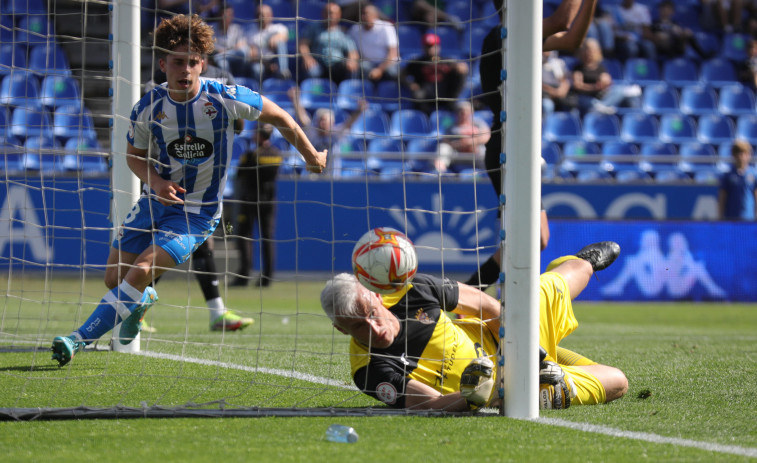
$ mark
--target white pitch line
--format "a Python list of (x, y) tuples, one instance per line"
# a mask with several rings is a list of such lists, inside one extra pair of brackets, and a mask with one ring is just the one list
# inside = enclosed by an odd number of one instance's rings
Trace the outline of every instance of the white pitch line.
[(533, 421), (550, 425), (616, 437), (626, 438), (660, 444), (669, 444), (677, 446), (697, 448), (703, 450), (757, 458), (757, 448), (751, 448), (697, 441), (686, 439), (662, 436), (650, 433), (640, 432), (626, 431), (610, 427), (590, 424), (573, 422), (560, 419), (550, 418), (538, 418)]
[[(537, 418), (530, 421), (544, 424), (610, 436), (638, 440), (658, 444), (669, 444), (677, 446), (696, 448), (702, 450), (757, 458), (757, 448), (751, 448), (705, 442), (679, 438), (667, 437), (649, 433), (629, 431), (622, 430), (605, 426), (574, 422), (552, 418)], [(324, 385), (339, 387), (345, 389), (358, 391), (354, 385), (346, 385), (341, 382), (331, 379), (293, 371), (256, 367), (251, 367), (225, 362), (215, 361), (147, 351), (141, 351), (134, 354), (147, 357), (171, 360), (211, 366), (277, 375)]]
[(266, 368), (260, 367), (252, 367), (224, 362), (180, 356), (176, 355), (145, 351), (141, 351), (134, 354), (147, 357), (170, 360), (189, 363), (240, 370), (255, 373), (260, 373), (269, 374), (306, 381), (318, 384), (340, 387), (340, 388), (357, 391), (356, 387), (352, 385), (346, 385), (342, 382), (328, 378), (292, 371)]

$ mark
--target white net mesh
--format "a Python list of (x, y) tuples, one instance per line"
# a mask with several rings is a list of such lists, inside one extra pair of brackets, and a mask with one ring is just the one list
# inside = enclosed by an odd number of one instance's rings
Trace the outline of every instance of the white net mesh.
[[(140, 356), (110, 352), (108, 333), (60, 370), (50, 356), (51, 340), (81, 326), (106, 292), (103, 280), (114, 224), (110, 222), (112, 186), (110, 156), (123, 156), (124, 140), (111, 140), (112, 121), (129, 115), (111, 113), (114, 84), (112, 46), (112, 3), (53, 0), (4, 0), (1, 7), (0, 132), (2, 151), (0, 202), (0, 271), (7, 276), (4, 304), (0, 305), (0, 381), (6, 390), (0, 408), (16, 418), (39, 406), (53, 414), (159, 410), (237, 410), (283, 409), (370, 411), (384, 406), (352, 386), (348, 357), (348, 338), (333, 330), (317, 299), (327, 277), (350, 269), (350, 253), (356, 240), (370, 227), (388, 226), (402, 230), (417, 244), (421, 270), (465, 281), (498, 246), (497, 200), (484, 170), (484, 148), (494, 116), (482, 101), (479, 66), (483, 37), (498, 24), (499, 14), (487, 0), (437, 2), (438, 10), (425, 1), (389, 0), (376, 2), (377, 22), (368, 28), (358, 3), (342, 5), (341, 36), (327, 36), (323, 2), (265, 1), (284, 38), (277, 46), (274, 31), (259, 25), (257, 1), (141, 2), (141, 82), (159, 86), (165, 79), (150, 33), (162, 18), (191, 11), (200, 13), (217, 32), (217, 51), (208, 62), (290, 112), (319, 149), (329, 149), (329, 166), (323, 175), (308, 174), (301, 158), (276, 129), (269, 142), (281, 151), (276, 182), (265, 179), (267, 160), (253, 157), (258, 123), (246, 121), (233, 146), (223, 220), (215, 234), (212, 257), (197, 257), (167, 272), (156, 286), (160, 299), (144, 319), (152, 329), (142, 332)], [(255, 322), (242, 330), (211, 330), (223, 306)], [(327, 46), (357, 38), (344, 57), (330, 55)], [(396, 39), (397, 59), (369, 58)], [(225, 79), (229, 76), (210, 68), (208, 78)], [(254, 182), (277, 191), (250, 190)]]

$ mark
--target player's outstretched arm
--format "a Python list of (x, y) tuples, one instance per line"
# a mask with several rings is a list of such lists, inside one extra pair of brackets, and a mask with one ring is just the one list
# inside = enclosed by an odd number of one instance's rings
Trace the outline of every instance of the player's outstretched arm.
[(468, 411), (470, 408), (466, 400), (462, 397), (460, 392), (445, 395), (441, 395), (438, 391), (431, 387), (416, 380), (410, 380), (407, 384), (405, 399), (405, 408), (417, 410), (425, 409), (429, 409), (451, 411)]
[(459, 291), (458, 306), (452, 311), (455, 313), (479, 318), (485, 322), (487, 327), (495, 337), (499, 337), (498, 330), (499, 332), (501, 307), (500, 302), (492, 296), (473, 287), (459, 282)]
[(267, 98), (262, 95), (263, 106), (259, 121), (272, 124), (277, 128), (288, 142), (293, 145), (306, 161), (308, 170), (316, 173), (320, 173), (326, 168), (327, 154), (326, 150), (319, 152), (316, 150), (301, 128), (289, 113)]
[(594, 16), (597, 0), (583, 0), (580, 9), (576, 15), (569, 28), (565, 31), (546, 36), (543, 45), (543, 51), (560, 50), (576, 50), (584, 40)]

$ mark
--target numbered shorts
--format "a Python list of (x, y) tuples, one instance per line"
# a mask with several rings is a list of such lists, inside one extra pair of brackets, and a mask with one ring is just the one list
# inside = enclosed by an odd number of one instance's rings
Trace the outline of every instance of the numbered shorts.
[[(548, 353), (547, 360), (557, 361), (557, 345), (578, 327), (578, 323), (573, 312), (570, 293), (567, 284), (562, 275), (555, 272), (548, 272), (541, 275), (540, 280), (540, 308), (539, 343)], [(572, 378), (577, 389), (577, 397), (573, 400), (578, 404), (590, 404), (603, 403), (607, 400), (604, 388), (597, 378), (577, 366), (561, 365), (563, 371)], [(593, 364), (597, 363), (589, 361)]]
[(139, 254), (153, 244), (165, 250), (173, 259), (177, 265), (187, 261), (191, 255), (215, 230), (220, 220), (204, 215), (187, 213), (180, 207), (165, 207), (157, 201), (142, 196), (134, 206), (120, 228), (117, 236), (113, 241), (112, 246), (124, 252)]

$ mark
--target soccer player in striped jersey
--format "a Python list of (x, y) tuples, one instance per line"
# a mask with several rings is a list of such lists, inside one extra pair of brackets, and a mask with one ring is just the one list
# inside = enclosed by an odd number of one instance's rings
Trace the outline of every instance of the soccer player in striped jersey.
[[(438, 409), (450, 411), (463, 411), (496, 404), (499, 399), (495, 397), (496, 371), (492, 360), (497, 353), (499, 340), (500, 302), (470, 285), (417, 273), (408, 288), (389, 296), (372, 293), (360, 284), (352, 274), (342, 273), (328, 282), (321, 295), (321, 305), (337, 330), (351, 336), (350, 358), (353, 380), (360, 390), (392, 407), (414, 409)], [(539, 343), (545, 352), (540, 361), (540, 408), (568, 408), (572, 403), (584, 405), (610, 402), (623, 396), (628, 388), (627, 378), (619, 369), (597, 363), (581, 355), (558, 346), (559, 342), (578, 327), (570, 302), (585, 288), (594, 272), (606, 268), (616, 259), (621, 250), (615, 242), (602, 242), (587, 246), (575, 255), (561, 257), (552, 262), (540, 279), (540, 312)], [(465, 315), (463, 319), (453, 320), (447, 315), (447, 311)]]
[[(184, 262), (215, 231), (222, 213), (222, 196), (232, 150), (235, 119), (257, 120), (274, 125), (305, 159), (309, 171), (319, 173), (326, 167), (326, 151), (317, 152), (301, 128), (287, 112), (263, 96), (243, 86), (228, 86), (200, 78), (206, 56), (214, 50), (214, 31), (199, 16), (178, 15), (161, 22), (154, 32), (154, 48), (160, 57), (159, 64), (166, 75), (166, 84), (153, 89), (134, 106), (127, 138), (127, 165), (144, 185), (143, 194), (124, 221), (113, 243), (107, 263), (105, 282), (110, 290), (83, 325), (68, 336), (58, 336), (52, 342), (53, 359), (65, 366), (86, 345), (98, 339), (123, 320), (119, 342), (128, 345), (139, 332), (145, 312), (157, 299), (157, 293), (149, 284), (162, 273)], [(151, 149), (154, 143), (158, 148), (155, 154)]]

